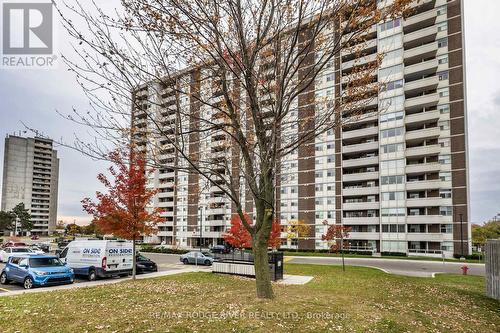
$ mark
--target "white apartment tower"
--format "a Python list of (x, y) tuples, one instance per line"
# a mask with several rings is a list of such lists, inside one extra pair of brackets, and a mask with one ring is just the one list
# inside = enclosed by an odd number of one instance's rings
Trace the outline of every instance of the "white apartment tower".
[[(305, 143), (281, 162), (277, 183), (276, 214), (283, 226), (290, 220), (301, 219), (312, 226), (310, 236), (298, 241), (283, 240), (282, 246), (290, 248), (327, 249), (327, 244), (320, 240), (325, 231), (323, 221), (350, 226), (349, 251), (436, 256), (468, 255), (470, 251), (467, 133), (463, 23), (463, 3), (459, 0), (421, 0), (413, 3), (409, 16), (374, 25), (368, 32), (359, 57), (359, 47), (342, 51), (309, 88), (297, 99), (293, 116), (314, 115), (314, 106), (309, 108), (311, 92), (315, 100), (341, 97), (349, 78), (357, 67), (376, 62), (382, 52), (385, 58), (371, 80), (385, 87), (358, 110), (362, 115), (346, 125)], [(154, 204), (164, 209), (165, 222), (161, 226), (157, 241), (189, 247), (222, 243), (222, 234), (229, 226), (229, 220), (235, 210), (229, 199), (215, 186), (211, 186), (195, 174), (181, 173), (171, 166), (181, 162), (174, 149), (160, 137), (140, 140), (144, 146), (150, 139), (165, 145), (160, 158), (165, 167), (157, 170), (149, 183), (161, 190)], [(144, 101), (142, 108), (134, 111), (133, 125), (142, 129), (150, 127), (143, 110), (152, 107), (166, 128), (177, 120), (172, 108), (181, 107), (199, 116), (217, 120), (218, 113), (187, 96), (176, 96), (176, 92), (167, 86), (152, 90), (145, 86), (133, 93), (136, 101)], [(192, 135), (183, 139), (190, 154), (206, 154), (215, 159), (223, 155), (230, 160), (237, 152), (222, 133), (210, 133), (205, 137)], [(213, 99), (221, 98), (221, 94), (209, 84), (185, 88), (212, 95)], [(178, 74), (191, 76), (193, 83), (202, 70), (191, 70)], [(253, 212), (253, 203), (247, 199), (246, 212)], [(151, 98), (156, 99), (159, 106), (147, 105)], [(245, 196), (245, 189), (242, 183), (239, 190)], [(156, 96), (151, 96), (152, 91), (160, 91)], [(379, 7), (387, 1), (379, 1)]]

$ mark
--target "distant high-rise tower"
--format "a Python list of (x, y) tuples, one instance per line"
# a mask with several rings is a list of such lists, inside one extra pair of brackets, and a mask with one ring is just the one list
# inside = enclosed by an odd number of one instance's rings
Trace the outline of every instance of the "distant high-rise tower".
[(57, 214), (58, 186), (59, 162), (57, 151), (53, 150), (53, 144), (52, 140), (41, 138), (26, 138), (10, 135), (5, 140), (3, 179), (1, 210), (6, 211), (10, 210), (22, 202), (30, 212), (34, 226), (30, 234), (47, 235), (55, 230)]

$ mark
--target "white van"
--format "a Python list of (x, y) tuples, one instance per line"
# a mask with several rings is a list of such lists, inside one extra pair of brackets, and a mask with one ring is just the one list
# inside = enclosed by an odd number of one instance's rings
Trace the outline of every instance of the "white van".
[(81, 275), (86, 276), (90, 281), (94, 280), (98, 277), (106, 277), (120, 275), (127, 275), (132, 272), (133, 262), (133, 253), (132, 242), (128, 241), (106, 240), (76, 240), (69, 243), (61, 252), (59, 256), (61, 260), (74, 270), (75, 275)]

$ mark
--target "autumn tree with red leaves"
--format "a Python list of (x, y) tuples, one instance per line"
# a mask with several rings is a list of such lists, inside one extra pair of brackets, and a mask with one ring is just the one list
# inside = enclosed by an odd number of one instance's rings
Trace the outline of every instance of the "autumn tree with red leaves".
[(343, 269), (345, 272), (344, 252), (345, 244), (352, 228), (337, 224), (328, 225), (328, 223), (326, 220), (322, 223), (327, 226), (328, 226), (326, 234), (322, 235), (322, 240), (327, 242), (330, 247), (330, 251), (338, 253), (339, 247), (342, 255), (342, 263)]
[[(224, 240), (232, 246), (241, 250), (245, 248), (252, 248), (252, 236), (245, 227), (242, 222), (238, 214), (234, 214), (231, 219), (231, 227), (228, 232), (224, 234)], [(281, 244), (281, 227), (279, 223), (275, 220), (272, 225), (271, 233), (268, 242), (268, 247), (274, 248), (278, 248)], [(253, 222), (249, 215), (245, 211), (244, 216), (247, 224), (252, 226)]]
[(96, 192), (96, 202), (87, 197), (82, 200), (83, 209), (94, 217), (95, 224), (102, 233), (109, 234), (133, 241), (133, 264), (132, 275), (135, 280), (136, 270), (135, 241), (143, 235), (149, 235), (157, 232), (156, 224), (162, 221), (159, 208), (147, 210), (158, 190), (146, 188), (148, 176), (152, 170), (146, 170), (146, 164), (145, 160), (133, 153), (117, 150), (112, 152), (108, 156), (113, 165), (109, 167), (109, 171), (112, 176), (112, 180), (103, 174), (99, 174), (97, 178), (107, 188), (107, 193)]

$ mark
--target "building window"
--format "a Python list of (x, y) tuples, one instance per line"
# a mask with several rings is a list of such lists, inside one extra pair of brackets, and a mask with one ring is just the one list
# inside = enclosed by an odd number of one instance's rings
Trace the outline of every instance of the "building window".
[(443, 15), (447, 13), (447, 5), (443, 5), (445, 6), (438, 7), (437, 10), (437, 14), (438, 16)]
[(381, 87), (381, 91), (390, 91), (396, 89), (402, 88), (403, 86), (403, 80), (401, 79), (399, 80), (397, 80), (389, 82)]
[(440, 189), (440, 191), (439, 189), (440, 197), (444, 199), (449, 198), (453, 197), (452, 196), (452, 190), (450, 189)]
[(404, 150), (404, 147), (402, 143), (396, 143), (398, 144), (394, 144), (382, 145), (381, 147), (382, 153), (391, 153), (400, 152)]
[(399, 95), (401, 96), (390, 97), (390, 98), (381, 99), (379, 103), (380, 109), (384, 110), (385, 109), (390, 108), (388, 107), (395, 108), (401, 107), (405, 104), (404, 103), (405, 100), (403, 95)]
[(404, 192), (385, 192), (383, 193), (382, 194), (382, 201), (389, 201), (404, 200), (405, 198)]
[(450, 128), (450, 121), (446, 120), (444, 121), (439, 121), (438, 124), (440, 128), (440, 130), (449, 130)]
[(448, 71), (441, 71), (443, 72), (438, 72), (437, 75), (439, 79), (439, 81), (448, 80), (449, 76), (448, 78)]
[(394, 160), (382, 161), (380, 164), (380, 168), (381, 170), (385, 170), (396, 169), (405, 167), (405, 160), (403, 159), (397, 159), (399, 160)]
[(445, 207), (440, 207), (439, 210), (441, 216), (452, 216), (452, 207), (448, 206), (443, 206)]
[(451, 138), (441, 138), (443, 139), (438, 139), (438, 143), (441, 147), (445, 148), (446, 147), (450, 147), (451, 142), (450, 139)]
[(448, 63), (448, 55), (443, 55), (438, 57), (437, 56), (438, 62), (438, 64), (444, 64)]
[(438, 160), (440, 164), (451, 164), (451, 155), (439, 155)]
[(437, 26), (438, 32), (445, 31), (446, 31), (448, 27), (448, 23), (446, 22), (441, 22), (443, 23), (439, 23)]
[(381, 209), (381, 215), (384, 217), (390, 217), (401, 216), (405, 216), (405, 208), (383, 208), (385, 209)]
[(439, 175), (440, 180), (444, 182), (446, 181), (447, 182), (452, 180), (452, 177), (451, 172), (440, 172)]
[(445, 105), (440, 105), (436, 108), (440, 111), (441, 114), (445, 114), (450, 112), (450, 106), (447, 104), (443, 104)]
[(401, 25), (401, 20), (400, 18), (396, 18), (396, 19), (380, 24), (380, 30), (381, 32), (398, 27)]
[(438, 47), (440, 48), (449, 46), (448, 45), (448, 38), (443, 38), (437, 41), (438, 43)]
[(439, 97), (445, 97), (449, 96), (449, 88), (448, 87), (444, 88), (438, 89)]
[(399, 74), (403, 72), (403, 67), (402, 63), (397, 65), (385, 68), (379, 70), (379, 78), (382, 77), (386, 77), (392, 75)]
[(404, 183), (404, 176), (400, 175), (396, 176), (382, 176), (381, 179), (381, 184), (383, 185), (402, 184)]
[(402, 111), (398, 112), (397, 112), (382, 114), (380, 117), (380, 123), (383, 123), (391, 121), (399, 120), (403, 119), (404, 115), (404, 112)]
[(384, 130), (382, 130), (381, 133), (382, 138), (387, 138), (392, 137), (399, 136), (404, 134), (404, 128), (402, 127), (397, 127), (399, 128), (395, 128)]

